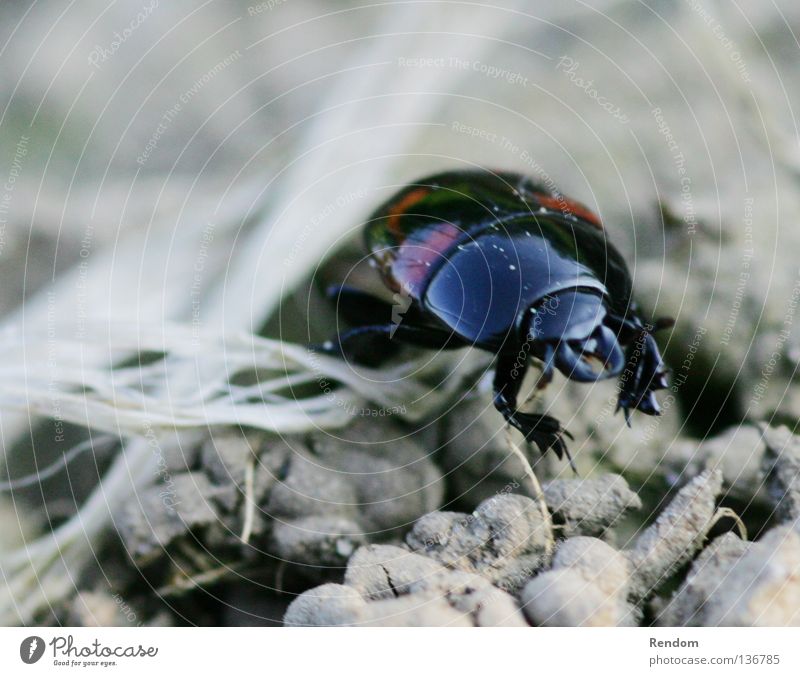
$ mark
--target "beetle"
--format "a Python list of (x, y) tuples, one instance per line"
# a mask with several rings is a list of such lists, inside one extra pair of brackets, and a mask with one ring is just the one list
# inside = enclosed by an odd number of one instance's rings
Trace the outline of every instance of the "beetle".
[(435, 174), (409, 184), (376, 209), (364, 227), (364, 239), (371, 263), (377, 268), (384, 285), (402, 301), (399, 308), (364, 291), (348, 286), (331, 287), (328, 292), (351, 327), (323, 349), (375, 366), (401, 343), (438, 350), (470, 346), (494, 353), (493, 406), (544, 454), (549, 448), (571, 460), (564, 437), (573, 438), (554, 417), (518, 410), (517, 398), (530, 358), (542, 363), (539, 387), (547, 385), (556, 369), (571, 380), (587, 383), (619, 376), (618, 411), (622, 409), (629, 426), (631, 409), (658, 416), (661, 410), (653, 392), (667, 387), (667, 371), (652, 332), (672, 325), (670, 318), (646, 325), (632, 297), (632, 278), (623, 257), (607, 238), (600, 219), (584, 205), (517, 173), (470, 169)]

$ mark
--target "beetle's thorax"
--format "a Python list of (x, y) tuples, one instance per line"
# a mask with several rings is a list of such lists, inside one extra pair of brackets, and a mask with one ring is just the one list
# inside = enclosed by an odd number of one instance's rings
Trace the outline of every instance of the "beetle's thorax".
[(426, 311), (467, 341), (489, 350), (499, 351), (507, 340), (522, 329), (527, 312), (543, 299), (573, 288), (591, 288), (601, 295), (607, 293), (604, 284), (565, 247), (556, 246), (535, 222), (511, 221), (499, 226), (494, 224), (472, 233), (468, 233), (440, 256), (435, 267), (418, 290), (420, 302)]

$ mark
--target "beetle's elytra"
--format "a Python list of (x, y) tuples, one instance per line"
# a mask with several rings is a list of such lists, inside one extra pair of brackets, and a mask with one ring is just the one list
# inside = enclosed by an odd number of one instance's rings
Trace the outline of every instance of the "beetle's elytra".
[(330, 343), (332, 350), (357, 360), (391, 353), (398, 342), (434, 349), (450, 349), (471, 346), (495, 353), (494, 407), (543, 452), (552, 447), (560, 459), (567, 452), (562, 425), (550, 416), (517, 411), (517, 397), (529, 358), (543, 362), (542, 385), (550, 381), (554, 368), (572, 380), (587, 382), (620, 376), (618, 402), (627, 419), (632, 408), (654, 416), (661, 412), (653, 392), (667, 387), (666, 370), (649, 325), (644, 324), (633, 301), (631, 276), (621, 255), (608, 240), (599, 218), (583, 205), (544, 188), (526, 176), (510, 173), (470, 170), (441, 173), (409, 184), (377, 209), (365, 225), (365, 243), (386, 287), (406, 297), (410, 303), (400, 322), (392, 320), (392, 306), (360, 290), (340, 286), (329, 291), (352, 328)]

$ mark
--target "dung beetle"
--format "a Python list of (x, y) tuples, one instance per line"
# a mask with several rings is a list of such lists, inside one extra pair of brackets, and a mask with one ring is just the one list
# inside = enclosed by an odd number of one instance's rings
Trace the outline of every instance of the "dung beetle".
[(541, 388), (551, 381), (554, 368), (574, 381), (589, 382), (620, 376), (617, 410), (623, 410), (629, 425), (632, 408), (652, 416), (661, 413), (653, 391), (667, 387), (666, 370), (652, 331), (672, 325), (668, 319), (645, 325), (632, 298), (632, 280), (625, 261), (608, 239), (599, 218), (585, 206), (516, 173), (464, 170), (436, 174), (405, 186), (372, 214), (364, 228), (366, 248), (384, 283), (400, 302), (393, 305), (356, 288), (341, 286), (327, 290), (352, 328), (325, 344), (325, 350), (374, 365), (393, 352), (398, 343), (440, 350), (472, 346), (495, 354), (494, 407), (530, 442), (534, 442), (543, 454), (551, 447), (560, 459), (569, 454), (563, 436), (571, 436), (553, 416), (518, 411), (517, 398), (530, 358), (542, 362)]

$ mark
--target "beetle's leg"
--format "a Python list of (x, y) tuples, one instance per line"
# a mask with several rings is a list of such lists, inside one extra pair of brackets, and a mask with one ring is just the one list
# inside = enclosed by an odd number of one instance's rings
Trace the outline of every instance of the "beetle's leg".
[(654, 338), (650, 333), (643, 329), (638, 339), (631, 343), (627, 351), (627, 365), (620, 378), (620, 389), (617, 408), (624, 410), (626, 421), (630, 418), (629, 409), (635, 409), (652, 416), (660, 415), (661, 411), (655, 396), (654, 392), (668, 387), (666, 376), (667, 371)]
[(617, 411), (622, 409), (630, 426), (630, 409), (639, 410), (646, 414), (655, 416), (660, 415), (661, 411), (653, 392), (669, 387), (666, 378), (667, 370), (651, 332), (673, 325), (671, 320), (659, 320), (652, 326), (646, 326), (635, 316), (631, 319), (609, 318), (617, 323), (621, 333), (627, 333), (626, 365), (620, 377)]
[(502, 414), (506, 421), (520, 431), (527, 441), (535, 443), (542, 454), (552, 448), (560, 460), (565, 454), (573, 470), (576, 471), (575, 466), (563, 437), (574, 438), (561, 425), (558, 420), (548, 415), (520, 412), (517, 408), (517, 399), (527, 366), (527, 352), (520, 350), (518, 354), (510, 353), (501, 353), (497, 359), (494, 378), (494, 406)]
[(425, 326), (417, 326), (410, 324), (390, 324), (377, 324), (355, 327), (341, 334), (338, 338), (316, 347), (319, 351), (344, 357), (358, 363), (369, 366), (378, 365), (393, 353), (401, 343), (435, 350), (458, 349), (468, 345), (461, 339), (447, 331)]
[(394, 323), (398, 324), (402, 321), (409, 321), (413, 323), (418, 323), (419, 313), (416, 305), (409, 296), (397, 293), (393, 304), (360, 289), (344, 285), (329, 286), (326, 292), (326, 296), (335, 303), (338, 312), (348, 324), (353, 326), (372, 325), (384, 323)]
[[(393, 304), (355, 287), (343, 286), (331, 286), (326, 291), (326, 295), (335, 302), (339, 313), (345, 321), (354, 327), (343, 332), (338, 338), (312, 347), (316, 351), (345, 357), (359, 364), (376, 367), (396, 354), (402, 342), (416, 344), (425, 339), (419, 336), (420, 331), (402, 329), (398, 335), (398, 327), (415, 325), (419, 315), (416, 306), (409, 297), (399, 295)], [(444, 338), (438, 335), (435, 339), (430, 338), (421, 346), (440, 348)], [(389, 340), (397, 334), (397, 342)], [(387, 332), (386, 326), (392, 326)]]

